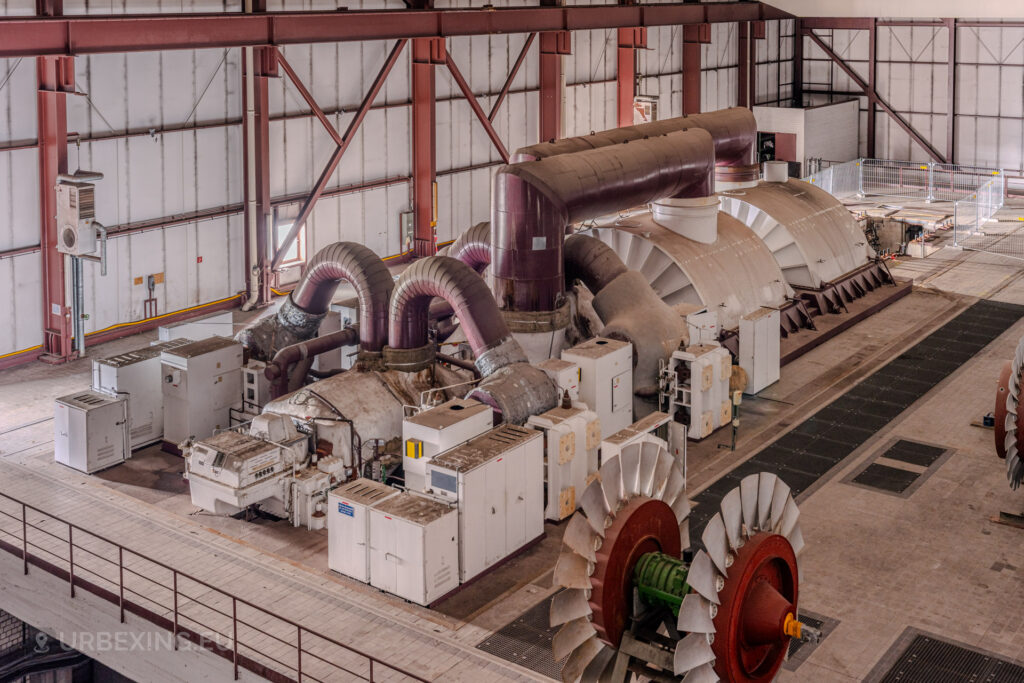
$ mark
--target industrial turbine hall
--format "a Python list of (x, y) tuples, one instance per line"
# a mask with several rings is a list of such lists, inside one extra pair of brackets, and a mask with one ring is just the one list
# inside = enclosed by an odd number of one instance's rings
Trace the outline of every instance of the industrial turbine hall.
[(0, 8), (0, 281), (5, 289), (0, 330), (0, 683), (420, 682), (709, 683), (1024, 683), (1024, 22), (1019, 0), (800, 0), (575, 4), (362, 0), (355, 5), (279, 2), (161, 4), (4, 0)]

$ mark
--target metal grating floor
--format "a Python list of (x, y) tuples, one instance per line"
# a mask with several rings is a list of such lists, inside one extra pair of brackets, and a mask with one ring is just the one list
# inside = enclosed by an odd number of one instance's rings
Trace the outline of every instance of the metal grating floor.
[(556, 680), (561, 680), (560, 672), (565, 660), (557, 662), (552, 658), (551, 641), (558, 628), (549, 627), (550, 598), (542, 601), (496, 632), (480, 643), (476, 647), (481, 650)]
[(883, 457), (925, 467), (929, 467), (945, 453), (946, 449), (940, 447), (932, 446), (908, 440), (900, 439), (883, 453)]
[(855, 483), (893, 493), (903, 493), (919, 478), (921, 474), (876, 463), (872, 463), (851, 480)]
[(1019, 683), (1024, 680), (1024, 666), (1000, 658), (990, 654), (973, 650), (923, 634), (918, 634), (906, 646), (894, 665), (879, 679), (880, 683)]
[[(800, 613), (799, 618), (801, 622), (816, 629), (821, 630), (825, 621)], [(792, 640), (789, 649), (787, 657), (791, 659), (802, 649), (807, 645), (806, 641), (800, 640)]]
[(775, 472), (790, 486), (794, 496), (798, 496), (916, 401), (1024, 316), (1024, 306), (992, 301), (979, 301), (774, 442), (747, 461), (740, 464), (693, 498), (694, 506), (690, 515), (691, 546), (700, 548), (700, 536), (705, 524), (718, 510), (721, 498), (747, 475), (762, 471)]

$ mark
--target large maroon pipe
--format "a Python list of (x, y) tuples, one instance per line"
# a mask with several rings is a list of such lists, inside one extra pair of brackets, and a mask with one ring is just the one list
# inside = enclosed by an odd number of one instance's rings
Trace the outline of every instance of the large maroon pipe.
[(588, 135), (541, 143), (518, 149), (511, 157), (511, 163), (549, 158), (553, 156), (599, 148), (687, 129), (702, 129), (708, 131), (713, 138), (716, 164), (720, 166), (748, 165), (752, 162), (753, 149), (756, 141), (757, 126), (752, 112), (743, 106), (727, 109), (618, 128)]
[(665, 198), (709, 196), (714, 190), (714, 151), (711, 135), (702, 128), (606, 147), (503, 166), (496, 172), (492, 204), (492, 271), (495, 283), (495, 297), (503, 308), (518, 311), (555, 311), (564, 291), (562, 246), (566, 225)]
[(328, 351), (355, 344), (359, 338), (359, 331), (356, 325), (326, 335), (287, 346), (278, 351), (271, 362), (267, 366), (264, 371), (265, 376), (272, 382), (270, 390), (271, 398), (278, 398), (292, 389), (290, 379), (292, 367), (301, 361), (313, 358)]
[(303, 312), (314, 315), (321, 315), (327, 312), (336, 289), (342, 281), (348, 281), (355, 289), (359, 305), (360, 346), (362, 351), (381, 352), (387, 340), (388, 306), (394, 282), (390, 272), (378, 255), (363, 245), (351, 242), (339, 242), (328, 246), (318, 252), (308, 264), (302, 279), (290, 296), (291, 303)]
[(457, 238), (450, 246), (447, 255), (467, 264), (477, 272), (482, 273), (490, 263), (491, 257), (490, 248), (490, 225), (487, 221), (476, 224)]
[(434, 297), (441, 297), (451, 305), (460, 323), (475, 356), (479, 359), (486, 351), (499, 345), (511, 336), (508, 328), (485, 281), (470, 267), (458, 260), (447, 256), (434, 256), (416, 261), (401, 274), (392, 296), (389, 319), (389, 345), (396, 349), (414, 349), (428, 344), (427, 327), (429, 305)]

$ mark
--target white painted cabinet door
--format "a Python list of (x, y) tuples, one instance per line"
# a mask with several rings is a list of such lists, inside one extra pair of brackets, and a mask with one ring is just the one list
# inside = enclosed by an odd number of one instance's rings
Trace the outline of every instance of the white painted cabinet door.
[(486, 565), (488, 568), (506, 555), (506, 520), (505, 457), (493, 459), (484, 466), (486, 486), (485, 512), (486, 522), (485, 531)]
[(522, 546), (526, 541), (526, 499), (525, 490), (526, 482), (524, 449), (520, 447), (511, 452), (504, 460), (506, 480), (505, 492), (506, 496), (506, 553), (510, 553)]
[(393, 519), (383, 513), (371, 511), (370, 516), (370, 581), (373, 586), (392, 593), (397, 593), (397, 572), (394, 554), (396, 542)]

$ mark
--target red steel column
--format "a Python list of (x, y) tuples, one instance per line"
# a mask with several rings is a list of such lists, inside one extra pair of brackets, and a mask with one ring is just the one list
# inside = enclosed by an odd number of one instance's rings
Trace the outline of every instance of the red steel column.
[(710, 43), (710, 24), (692, 24), (683, 26), (682, 115), (701, 113), (701, 44)]
[(444, 40), (437, 38), (424, 38), (412, 40), (412, 142), (414, 237), (412, 252), (415, 257), (429, 256), (436, 253), (436, 186), (435, 65), (446, 61), (446, 50)]
[(571, 54), (571, 33), (567, 31), (541, 32), (539, 46), (539, 141), (546, 141), (558, 139), (562, 136), (562, 55)]
[[(52, 363), (62, 363), (73, 359), (71, 312), (66, 299), (65, 274), (65, 257), (57, 248), (56, 194), (55, 187), (58, 175), (67, 172), (67, 125), (66, 92), (74, 92), (74, 62), (72, 57), (39, 57), (36, 61), (38, 90), (37, 97), (37, 127), (39, 158), (39, 179), (41, 270), (43, 317), (43, 341), (40, 359)], [(37, 13), (41, 16), (58, 16), (62, 14), (62, 0), (37, 0)]]
[(638, 80), (636, 65), (636, 49), (646, 47), (646, 28), (640, 27), (618, 28), (617, 69), (617, 125), (621, 127), (633, 125), (634, 98), (637, 92)]
[[(253, 76), (253, 100), (251, 104), (254, 112), (251, 132), (248, 116), (243, 115), (243, 157), (245, 224), (248, 229), (251, 220), (255, 221), (256, 257), (253, 263), (249, 246), (250, 234), (246, 228), (246, 273), (257, 272), (258, 283), (256, 292), (247, 292), (255, 308), (271, 304), (270, 231), (273, 211), (270, 198), (269, 103), (269, 87), (268, 78), (277, 76), (276, 48), (272, 47), (253, 48), (251, 65), (246, 57), (248, 51), (243, 48), (243, 112), (248, 112), (250, 106), (245, 80), (251, 68)], [(254, 176), (251, 189), (249, 181), (250, 173)], [(252, 154), (249, 149), (250, 137), (253, 141)], [(250, 281), (247, 277), (247, 290)]]
[(877, 138), (876, 134), (877, 120), (876, 101), (877, 103), (876, 84), (877, 58), (877, 19), (873, 17), (869, 31), (869, 52), (867, 106), (867, 157), (876, 159), (877, 153)]
[(948, 163), (955, 164), (956, 146), (956, 62), (957, 40), (957, 20), (953, 18), (944, 19), (948, 33), (948, 62), (947, 85), (947, 125), (946, 158)]

